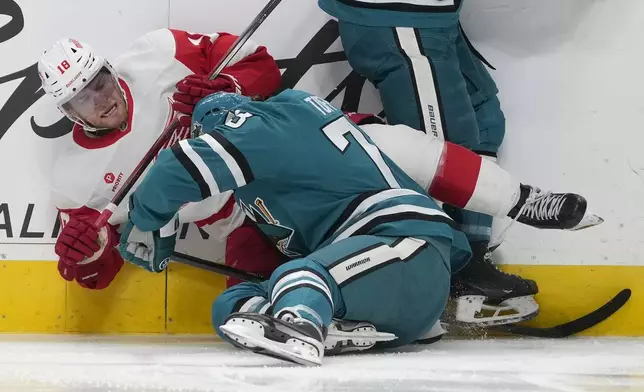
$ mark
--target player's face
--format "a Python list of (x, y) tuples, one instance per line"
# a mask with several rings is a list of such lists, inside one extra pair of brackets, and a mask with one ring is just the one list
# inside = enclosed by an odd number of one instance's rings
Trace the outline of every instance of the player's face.
[(97, 128), (105, 128), (110, 129), (119, 127), (128, 119), (127, 106), (123, 95), (111, 73), (102, 71), (98, 73), (90, 83), (66, 104), (66, 109), (69, 109), (87, 123)]

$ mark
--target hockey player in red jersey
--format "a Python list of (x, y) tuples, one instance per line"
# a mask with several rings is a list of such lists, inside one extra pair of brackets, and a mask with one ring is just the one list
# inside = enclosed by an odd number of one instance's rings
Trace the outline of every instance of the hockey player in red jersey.
[[(51, 177), (52, 196), (64, 226), (55, 245), (55, 251), (59, 258), (58, 268), (62, 277), (69, 281), (76, 281), (85, 288), (100, 289), (107, 287), (121, 268), (123, 261), (115, 247), (118, 243), (118, 226), (128, 218), (125, 206), (120, 206), (105, 227), (98, 229), (92, 224), (165, 127), (178, 118), (180, 125), (165, 147), (189, 137), (191, 115), (195, 103), (204, 96), (219, 91), (231, 92), (252, 96), (268, 97), (278, 88), (280, 81), (279, 69), (265, 48), (248, 41), (218, 77), (211, 81), (207, 77), (237, 37), (226, 33), (204, 35), (169, 29), (162, 29), (151, 32), (136, 40), (129, 49), (115, 60), (114, 67), (88, 45), (73, 39), (60, 40), (41, 56), (38, 67), (44, 91), (54, 98), (59, 109), (75, 123), (69, 143), (58, 153)], [(183, 208), (179, 218), (184, 222), (196, 222), (201, 225), (218, 221), (223, 238), (244, 219), (230, 207), (229, 192), (197, 203), (191, 203)]]

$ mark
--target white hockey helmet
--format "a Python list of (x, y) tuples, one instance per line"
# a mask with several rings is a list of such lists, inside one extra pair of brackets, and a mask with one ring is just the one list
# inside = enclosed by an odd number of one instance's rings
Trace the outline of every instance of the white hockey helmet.
[(60, 111), (71, 120), (82, 125), (87, 129), (93, 131), (97, 129), (88, 124), (74, 112), (65, 108), (65, 104), (71, 100), (92, 81), (95, 76), (104, 68), (108, 70), (118, 85), (118, 76), (107, 60), (98, 54), (88, 45), (80, 41), (70, 38), (66, 38), (58, 41), (49, 49), (43, 53), (38, 63), (38, 68), (43, 90), (54, 98)]

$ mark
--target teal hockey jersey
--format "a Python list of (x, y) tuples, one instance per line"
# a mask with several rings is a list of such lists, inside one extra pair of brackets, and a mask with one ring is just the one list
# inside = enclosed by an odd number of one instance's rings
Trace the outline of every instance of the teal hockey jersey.
[(185, 140), (162, 152), (132, 197), (130, 217), (135, 225), (143, 231), (157, 230), (169, 222), (183, 204), (202, 200), (216, 193), (232, 190), (247, 215), (257, 222), (260, 228), (284, 254), (292, 258), (308, 255), (322, 246), (356, 235), (369, 234), (396, 237), (419, 236), (437, 236), (452, 240), (454, 258), (469, 259), (469, 246), (463, 234), (454, 229), (455, 224), (424, 191), (374, 145), (368, 137), (338, 109), (322, 99), (302, 91), (286, 90), (265, 102), (249, 102), (238, 106), (230, 113), (226, 122), (193, 139)]

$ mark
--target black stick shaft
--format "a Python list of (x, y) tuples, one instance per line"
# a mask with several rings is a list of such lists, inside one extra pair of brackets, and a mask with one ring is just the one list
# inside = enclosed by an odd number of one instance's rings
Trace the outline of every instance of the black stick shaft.
[(271, 0), (260, 12), (246, 29), (239, 35), (237, 39), (224, 55), (218, 65), (214, 69), (209, 78), (212, 80), (216, 78), (238, 52), (247, 41), (263, 23), (276, 7), (280, 4), (282, 0)]
[(242, 270), (206, 260), (178, 252), (173, 252), (171, 260), (197, 268), (227, 276), (251, 282), (261, 282), (265, 280), (265, 278), (257, 274), (248, 272)]

